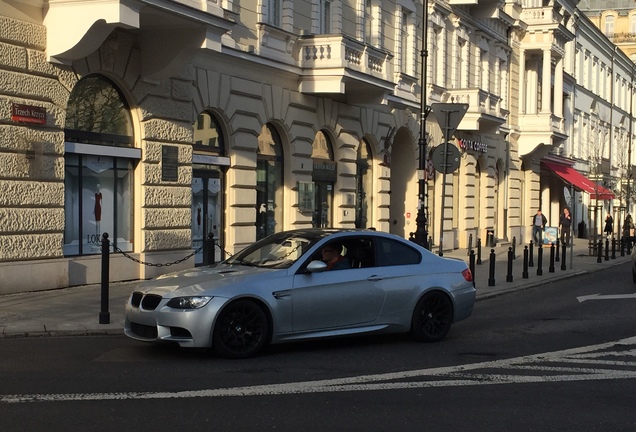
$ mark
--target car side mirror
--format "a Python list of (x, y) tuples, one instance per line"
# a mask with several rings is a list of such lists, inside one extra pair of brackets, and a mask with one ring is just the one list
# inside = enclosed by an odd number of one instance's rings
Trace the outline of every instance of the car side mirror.
[(310, 273), (318, 273), (323, 272), (327, 270), (327, 264), (322, 261), (318, 260), (313, 260), (315, 261), (312, 261), (307, 265), (306, 270)]

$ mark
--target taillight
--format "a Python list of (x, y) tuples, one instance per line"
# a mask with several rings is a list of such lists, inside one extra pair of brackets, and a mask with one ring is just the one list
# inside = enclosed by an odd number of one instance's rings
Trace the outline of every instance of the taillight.
[(471, 272), (470, 269), (467, 268), (462, 271), (462, 274), (466, 281), (471, 282), (473, 281), (473, 277)]

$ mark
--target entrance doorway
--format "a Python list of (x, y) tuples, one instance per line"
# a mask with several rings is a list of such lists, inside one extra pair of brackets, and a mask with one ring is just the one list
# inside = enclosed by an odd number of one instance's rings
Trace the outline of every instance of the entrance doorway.
[(318, 228), (327, 228), (333, 226), (331, 206), (333, 202), (333, 195), (334, 183), (329, 181), (314, 181), (315, 193), (315, 210), (312, 217), (312, 226)]
[[(215, 247), (214, 261), (218, 262), (225, 258), (223, 251), (223, 240), (220, 236), (223, 225), (223, 211), (224, 207), (223, 198), (224, 185), (222, 172), (218, 168), (214, 167), (213, 169), (196, 171), (193, 172), (192, 187), (192, 247), (195, 251), (202, 246), (205, 239), (211, 234), (214, 236), (215, 242), (221, 247)], [(195, 265), (203, 265), (203, 249), (195, 254)]]

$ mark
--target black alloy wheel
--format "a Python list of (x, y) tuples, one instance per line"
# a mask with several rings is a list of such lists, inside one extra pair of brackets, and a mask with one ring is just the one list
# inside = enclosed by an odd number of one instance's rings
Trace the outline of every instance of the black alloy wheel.
[(257, 355), (269, 342), (271, 328), (266, 314), (261, 306), (251, 300), (237, 300), (225, 307), (219, 315), (213, 334), (213, 349), (219, 355), (230, 358), (247, 358)]
[(451, 326), (453, 315), (452, 303), (449, 297), (443, 293), (439, 292), (431, 292), (424, 295), (417, 304), (414, 310), (410, 332), (412, 337), (416, 340), (422, 342), (436, 342), (444, 338), (449, 331)]

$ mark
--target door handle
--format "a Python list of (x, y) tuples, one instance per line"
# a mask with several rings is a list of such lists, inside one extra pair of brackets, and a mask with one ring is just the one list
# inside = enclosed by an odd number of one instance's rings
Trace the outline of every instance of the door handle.
[(380, 281), (384, 279), (384, 277), (379, 275), (374, 275), (367, 278), (368, 281)]

